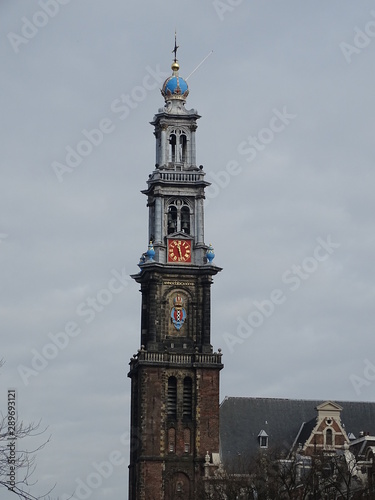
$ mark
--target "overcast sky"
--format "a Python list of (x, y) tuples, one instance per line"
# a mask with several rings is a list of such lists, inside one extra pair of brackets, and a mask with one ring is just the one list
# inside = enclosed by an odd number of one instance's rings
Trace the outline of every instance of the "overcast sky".
[[(371, 0), (349, 1), (192, 0), (188, 2), (101, 0), (9, 0), (0, 2), (2, 75), (1, 82), (1, 213), (0, 228), (2, 356), (0, 410), (6, 415), (7, 388), (16, 388), (19, 418), (27, 422), (41, 420), (52, 440), (39, 455), (34, 494), (46, 491), (56, 483), (53, 495), (62, 499), (76, 491), (74, 499), (115, 500), (127, 497), (130, 380), (127, 376), (129, 359), (140, 346), (140, 287), (127, 276), (136, 273), (140, 254), (147, 249), (148, 213), (143, 189), (156, 161), (151, 119), (164, 102), (159, 90), (170, 71), (175, 27), (178, 35), (180, 75), (187, 77), (213, 49), (212, 53), (188, 80), (190, 91), (186, 107), (197, 109), (202, 116), (197, 133), (197, 162), (203, 165), (212, 186), (207, 190), (205, 241), (214, 245), (217, 265), (223, 268), (212, 288), (212, 345), (222, 349), (225, 367), (221, 374), (221, 396), (244, 396), (374, 401), (375, 357), (374, 343), (375, 287), (374, 254), (375, 173), (374, 168), (375, 109), (374, 104), (375, 8)], [(7, 500), (14, 497), (3, 491), (0, 496)], [(30, 447), (44, 440), (36, 437)]]

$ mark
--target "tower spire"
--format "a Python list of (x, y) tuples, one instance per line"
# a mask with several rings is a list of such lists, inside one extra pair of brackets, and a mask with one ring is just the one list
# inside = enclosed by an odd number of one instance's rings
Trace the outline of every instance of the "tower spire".
[(179, 76), (179, 71), (180, 67), (179, 63), (177, 59), (177, 52), (179, 47), (177, 44), (177, 36), (175, 30), (175, 40), (174, 47), (171, 53), (174, 53), (174, 57), (173, 61), (171, 65), (172, 72), (172, 76), (165, 81), (161, 90), (161, 92), (166, 101), (170, 101), (169, 102), (177, 100), (185, 102), (186, 98), (189, 93), (188, 86), (185, 80)]
[(195, 134), (199, 117), (196, 109), (185, 109), (185, 102), (189, 91), (187, 83), (178, 73), (177, 51), (178, 47), (175, 32), (173, 74), (165, 80), (162, 89), (165, 106), (159, 109), (152, 122), (156, 143), (155, 168), (148, 177), (147, 188), (142, 191), (147, 197), (149, 236), (150, 246), (139, 262), (140, 271), (132, 276), (140, 286), (142, 294), (140, 348), (130, 361), (129, 377), (132, 381), (131, 398), (131, 442), (137, 445), (131, 447), (129, 471), (129, 500), (147, 500), (154, 498), (169, 500), (198, 498), (200, 489), (216, 466), (206, 459), (208, 452), (219, 455), (219, 372), (223, 368), (221, 352), (214, 352), (211, 343), (211, 287), (214, 277), (221, 269), (212, 262), (214, 256), (213, 249), (204, 243), (204, 209), (205, 189), (208, 185), (202, 166), (197, 167)]

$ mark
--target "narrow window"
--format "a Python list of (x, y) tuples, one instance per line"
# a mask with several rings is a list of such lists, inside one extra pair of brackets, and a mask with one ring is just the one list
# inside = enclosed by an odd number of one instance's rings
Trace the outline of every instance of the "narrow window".
[(175, 453), (176, 437), (176, 432), (174, 428), (172, 426), (168, 431), (168, 447), (169, 453)]
[(268, 434), (263, 430), (262, 429), (258, 435), (259, 442), (260, 448), (268, 448)]
[(167, 409), (167, 414), (170, 419), (176, 419), (177, 417), (177, 379), (174, 377), (170, 377), (168, 380), (168, 386)]
[(184, 431), (184, 452), (186, 453), (190, 453), (190, 450), (191, 432), (189, 428), (185, 428)]
[(327, 429), (326, 432), (326, 445), (328, 446), (332, 446), (333, 444), (333, 434), (332, 429)]
[(169, 154), (169, 158), (171, 162), (175, 162), (176, 160), (176, 134), (172, 133), (169, 137), (170, 150)]
[(183, 392), (183, 417), (186, 419), (191, 419), (192, 417), (192, 380), (189, 376), (184, 379)]
[(177, 207), (172, 205), (168, 207), (168, 235), (177, 231)]
[(181, 134), (179, 138), (180, 146), (179, 157), (179, 161), (184, 162), (182, 163), (186, 162), (186, 151), (187, 139), (185, 134)]
[(184, 205), (181, 209), (181, 229), (184, 233), (189, 234), (190, 234), (190, 211), (188, 206)]
[(176, 492), (183, 492), (183, 483), (180, 481), (178, 481), (176, 485)]

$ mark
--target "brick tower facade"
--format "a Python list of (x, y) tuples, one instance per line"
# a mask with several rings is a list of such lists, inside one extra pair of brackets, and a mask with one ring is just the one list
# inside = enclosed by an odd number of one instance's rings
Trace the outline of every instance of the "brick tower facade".
[(141, 347), (130, 362), (131, 394), (131, 447), (129, 471), (129, 500), (192, 500), (197, 498), (212, 455), (219, 453), (219, 374), (223, 366), (220, 352), (214, 352), (211, 343), (210, 307), (212, 279), (221, 269), (212, 263), (214, 257), (213, 248), (204, 244), (204, 189), (208, 186), (202, 166), (196, 165), (195, 135), (199, 116), (195, 109), (187, 110), (184, 105), (189, 91), (186, 81), (180, 78), (175, 46), (175, 57), (172, 67), (173, 74), (163, 84), (162, 93), (166, 103), (153, 118), (154, 133), (156, 140), (156, 165), (147, 182), (148, 188), (142, 192), (146, 195), (149, 212), (149, 246), (139, 262), (140, 272), (132, 276), (140, 285), (142, 297), (141, 330)]

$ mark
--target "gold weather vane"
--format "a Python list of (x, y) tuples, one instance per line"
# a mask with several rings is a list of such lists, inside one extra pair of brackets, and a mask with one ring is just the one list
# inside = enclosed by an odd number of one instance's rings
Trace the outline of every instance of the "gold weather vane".
[(175, 31), (175, 43), (174, 48), (171, 52), (175, 54), (174, 61), (175, 62), (177, 62), (177, 51), (179, 47), (178, 45), (177, 47), (176, 36), (176, 29)]

